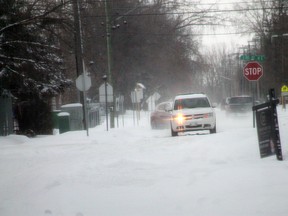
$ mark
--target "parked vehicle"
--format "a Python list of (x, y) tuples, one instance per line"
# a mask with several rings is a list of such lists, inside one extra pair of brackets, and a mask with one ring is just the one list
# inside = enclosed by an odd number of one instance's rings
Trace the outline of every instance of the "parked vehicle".
[(171, 111), (172, 107), (172, 102), (170, 101), (166, 101), (168, 102), (163, 102), (157, 105), (155, 109), (150, 115), (150, 120), (151, 128), (154, 129), (158, 129), (169, 128), (170, 126)]
[(228, 115), (231, 114), (240, 114), (247, 113), (252, 111), (253, 102), (253, 98), (251, 96), (247, 96), (245, 95), (243, 96), (236, 96), (230, 97), (230, 98), (226, 107), (226, 111)]
[(171, 122), (171, 136), (177, 136), (179, 132), (194, 131), (201, 130), (208, 130), (212, 133), (216, 133), (216, 115), (214, 109), (211, 104), (209, 98), (204, 94), (197, 94), (191, 93), (193, 94), (189, 94), (179, 95), (175, 97), (173, 106)]

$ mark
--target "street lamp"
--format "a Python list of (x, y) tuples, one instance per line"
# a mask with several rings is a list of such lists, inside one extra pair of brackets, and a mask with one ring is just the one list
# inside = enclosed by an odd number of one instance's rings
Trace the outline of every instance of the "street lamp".
[(283, 37), (287, 37), (288, 35), (288, 33), (283, 33), (285, 34), (277, 35), (276, 34), (271, 36), (271, 43), (273, 43), (275, 38)]

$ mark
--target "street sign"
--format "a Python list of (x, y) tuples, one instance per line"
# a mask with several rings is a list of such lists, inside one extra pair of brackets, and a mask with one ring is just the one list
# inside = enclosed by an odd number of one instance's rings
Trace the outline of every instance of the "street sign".
[[(99, 102), (101, 103), (105, 103), (105, 83), (103, 83), (99, 88)], [(109, 103), (113, 102), (113, 88), (108, 82), (107, 85), (107, 102), (111, 102)]]
[(272, 125), (272, 120), (271, 115), (272, 117), (272, 112), (270, 104), (266, 104), (268, 105), (262, 109), (256, 110), (256, 119), (257, 125), (258, 141), (259, 145), (260, 155), (261, 158), (266, 157), (272, 155), (273, 155), (277, 152), (275, 151), (276, 147), (274, 141), (271, 137)]
[(249, 61), (257, 61), (261, 62), (265, 61), (265, 56), (263, 55), (241, 55), (240, 58), (240, 60)]
[(284, 96), (288, 96), (288, 87), (285, 85), (284, 84), (281, 88), (281, 95)]
[(262, 77), (263, 73), (263, 68), (259, 63), (254, 61), (255, 62), (251, 62), (247, 63), (243, 70), (243, 74), (246, 79), (250, 81), (256, 81), (260, 79)]
[(288, 92), (288, 87), (285, 85), (284, 84), (281, 88), (281, 92)]
[(132, 91), (131, 94), (131, 99), (132, 103), (140, 103), (143, 98), (143, 89), (135, 89), (135, 91)]
[(154, 94), (148, 97), (148, 99), (146, 99), (146, 103), (148, 104), (148, 110), (152, 111), (153, 110), (155, 109), (155, 102), (159, 100), (161, 96), (158, 92), (155, 92)]
[(258, 136), (258, 140), (260, 152), (260, 156), (261, 158), (276, 154), (277, 160), (283, 160), (281, 143), (280, 136), (280, 131), (278, 122), (277, 109), (277, 104), (279, 104), (279, 99), (275, 99), (275, 93), (274, 89), (269, 89), (269, 95), (270, 101), (265, 103), (254, 106), (252, 108), (253, 111), (256, 111), (257, 129)]
[(81, 76), (80, 74), (76, 80), (76, 86), (79, 91), (85, 91), (89, 90), (89, 89), (91, 86), (91, 78), (85, 74), (81, 74)]

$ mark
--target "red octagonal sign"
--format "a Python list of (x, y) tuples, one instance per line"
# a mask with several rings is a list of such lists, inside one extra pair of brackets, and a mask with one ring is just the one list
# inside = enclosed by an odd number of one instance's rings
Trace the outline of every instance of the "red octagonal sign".
[(250, 62), (248, 63), (247, 63), (243, 70), (243, 74), (246, 79), (250, 81), (256, 81), (260, 79), (260, 78), (263, 74), (263, 69), (261, 65), (257, 62)]

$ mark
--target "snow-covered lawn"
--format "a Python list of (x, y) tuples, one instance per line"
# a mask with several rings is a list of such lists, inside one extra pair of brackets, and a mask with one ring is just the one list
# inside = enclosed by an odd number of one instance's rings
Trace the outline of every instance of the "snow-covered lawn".
[(203, 133), (199, 134), (192, 133), (171, 138), (170, 130), (151, 130), (149, 123), (149, 113), (141, 113), (141, 119), (139, 123), (134, 125), (131, 111), (124, 116), (124, 127), (120, 116), (118, 128), (106, 130), (105, 124), (89, 130), (89, 138), (84, 131), (69, 132), (60, 135), (39, 137), (30, 139), (25, 137), (12, 135), (7, 137), (0, 137), (0, 216), (39, 216), (43, 215), (80, 216), (257, 216), (288, 216), (288, 163), (287, 156), (288, 134), (288, 114), (279, 107), (278, 111), (280, 126), (280, 131), (284, 161), (277, 161), (276, 156), (260, 159), (256, 129), (253, 125), (251, 116), (246, 117), (226, 118), (224, 111), (217, 110), (217, 124), (218, 130), (216, 134)]

